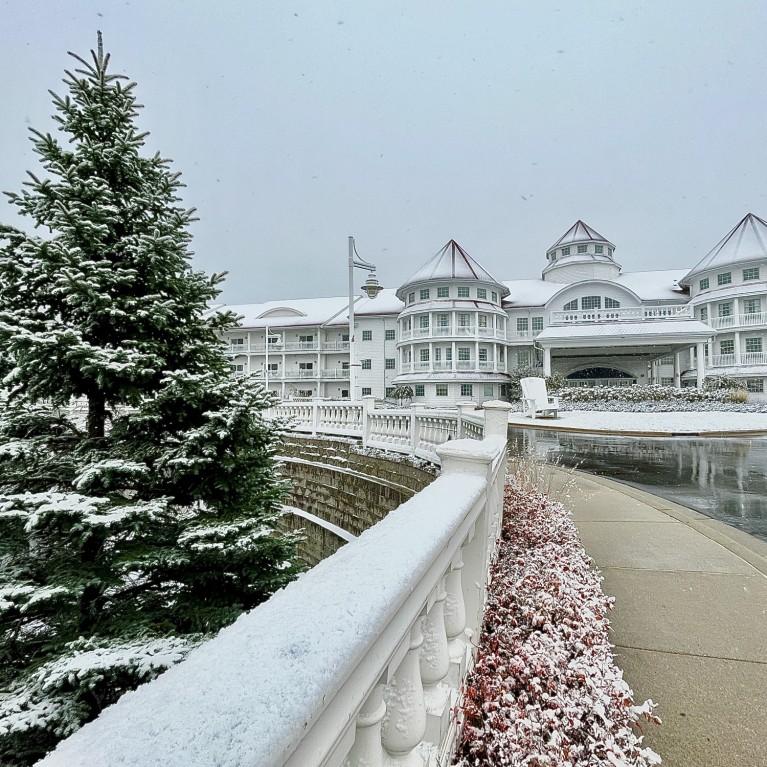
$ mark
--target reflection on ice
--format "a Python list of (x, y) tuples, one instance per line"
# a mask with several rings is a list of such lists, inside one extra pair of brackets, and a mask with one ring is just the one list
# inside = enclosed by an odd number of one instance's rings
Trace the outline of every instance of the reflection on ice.
[(649, 438), (575, 434), (542, 430), (514, 428), (509, 430), (510, 442), (513, 451), (622, 481), (725, 522), (767, 541), (767, 438)]

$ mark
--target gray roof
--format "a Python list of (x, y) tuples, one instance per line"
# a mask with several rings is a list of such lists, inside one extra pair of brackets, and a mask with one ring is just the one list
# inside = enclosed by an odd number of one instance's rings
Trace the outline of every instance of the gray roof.
[(559, 239), (549, 249), (577, 242), (594, 241), (605, 243), (612, 246), (612, 243), (581, 220), (578, 220)]
[(455, 240), (451, 239), (445, 246), (424, 264), (410, 279), (406, 280), (397, 292), (400, 296), (404, 294), (406, 288), (413, 283), (446, 279), (459, 279), (492, 283), (498, 286), (503, 297), (508, 294), (508, 289), (488, 272), (461, 247)]
[(695, 275), (704, 271), (750, 261), (759, 261), (767, 259), (767, 222), (750, 212), (679, 282), (686, 284)]

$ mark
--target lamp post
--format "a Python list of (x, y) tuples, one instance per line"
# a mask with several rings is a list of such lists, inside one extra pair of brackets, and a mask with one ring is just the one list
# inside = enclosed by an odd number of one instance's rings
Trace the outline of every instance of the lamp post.
[(359, 365), (356, 361), (355, 349), (354, 280), (354, 268), (366, 269), (370, 273), (362, 289), (370, 299), (374, 299), (382, 289), (375, 275), (376, 266), (360, 259), (356, 252), (354, 237), (348, 236), (348, 276), (349, 298), (349, 364), (350, 386), (350, 400), (354, 401), (356, 397), (356, 369)]

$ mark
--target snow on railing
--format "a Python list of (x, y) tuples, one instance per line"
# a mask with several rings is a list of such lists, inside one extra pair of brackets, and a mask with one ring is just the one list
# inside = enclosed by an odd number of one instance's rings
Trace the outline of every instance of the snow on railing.
[(289, 419), (293, 430), (314, 435), (320, 434), (359, 437), (365, 446), (412, 454), (432, 460), (436, 459), (435, 449), (439, 445), (452, 440), (464, 438), (482, 439), (484, 434), (483, 410), (476, 410), (475, 403), (460, 403), (457, 409), (432, 409), (419, 405), (395, 409), (375, 409), (375, 398), (366, 396), (362, 402), (316, 400), (304, 403), (286, 402), (280, 403), (269, 411), (269, 416)]
[(507, 403), (485, 403), (485, 440), (455, 440), (437, 447), (443, 473), (432, 483), (381, 521), (206, 643), (160, 677), (126, 696), (64, 742), (40, 764), (46, 767), (151, 767), (208, 767), (213, 764), (270, 767), (359, 767), (394, 763), (431, 767), (448, 763), (460, 726), (454, 715), (463, 681), (472, 663), (472, 638), (481, 626), (489, 564), (496, 555), (500, 525), (506, 457)]

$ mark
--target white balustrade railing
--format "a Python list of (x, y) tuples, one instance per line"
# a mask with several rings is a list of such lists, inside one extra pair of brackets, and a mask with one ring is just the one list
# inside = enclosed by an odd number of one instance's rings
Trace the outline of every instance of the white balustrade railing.
[(745, 365), (758, 365), (767, 364), (767, 353), (763, 352), (745, 352), (741, 354), (741, 363)]
[(432, 484), (257, 608), (244, 615), (159, 678), (123, 698), (64, 742), (40, 764), (44, 767), (126, 766), (205, 767), (216, 764), (274, 767), (357, 767), (388, 764), (448, 765), (460, 728), (453, 713), (460, 701), (462, 683), (473, 662), (471, 637), (476, 637), (481, 625), (489, 567), (496, 554), (500, 531), (506, 456), (507, 403), (485, 403), (485, 440), (456, 440), (437, 448), (443, 472)]
[(746, 326), (767, 325), (767, 312), (754, 312), (756, 313), (739, 314), (739, 321), (741, 326)]
[(714, 317), (707, 322), (714, 329), (732, 328), (736, 326), (736, 317), (733, 315), (726, 315), (728, 316)]
[(711, 355), (710, 360), (710, 367), (725, 367), (734, 366), (736, 363), (735, 353), (729, 353), (727, 354)]
[(692, 306), (684, 305), (660, 305), (642, 307), (560, 311), (551, 311), (551, 323), (556, 324), (613, 322), (646, 320), (659, 320), (693, 318)]
[[(292, 429), (314, 435), (321, 434), (359, 437), (364, 447), (371, 447), (410, 454), (431, 460), (437, 460), (437, 447), (446, 442), (458, 439), (483, 439), (485, 410), (477, 410), (474, 402), (460, 403), (457, 409), (440, 409), (414, 405), (408, 408), (395, 408), (376, 409), (374, 397), (365, 397), (362, 402), (315, 400), (308, 402), (285, 401), (270, 409), (267, 415), (289, 421)], [(482, 408), (508, 407), (505, 403), (488, 402)]]

